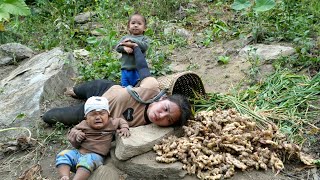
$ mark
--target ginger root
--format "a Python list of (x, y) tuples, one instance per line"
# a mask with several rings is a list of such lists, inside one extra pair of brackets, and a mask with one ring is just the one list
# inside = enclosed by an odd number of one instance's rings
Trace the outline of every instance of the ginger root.
[(267, 170), (269, 167), (277, 173), (284, 168), (281, 155), (285, 154), (296, 155), (304, 164), (311, 165), (314, 161), (312, 158), (302, 153), (300, 147), (291, 143), (287, 143), (284, 135), (279, 132), (279, 128), (273, 124), (268, 125), (268, 129), (260, 129), (256, 127), (256, 123), (250, 118), (241, 116), (235, 109), (222, 110), (218, 109), (214, 111), (204, 111), (198, 112), (195, 116), (195, 120), (189, 120), (187, 125), (183, 127), (184, 133), (183, 137), (170, 136), (164, 139), (158, 144), (156, 144), (153, 148), (157, 155), (156, 161), (166, 163), (170, 163), (178, 161), (183, 163), (183, 169), (190, 174), (196, 174), (199, 179), (224, 179), (232, 177), (234, 175), (236, 168), (244, 171), (250, 169), (262, 169)]

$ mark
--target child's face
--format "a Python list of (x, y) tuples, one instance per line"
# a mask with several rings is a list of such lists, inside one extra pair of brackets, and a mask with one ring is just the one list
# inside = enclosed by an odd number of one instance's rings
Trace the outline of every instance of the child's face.
[(90, 112), (86, 115), (86, 121), (89, 127), (93, 128), (91, 129), (96, 129), (98, 130), (103, 128), (108, 124), (109, 120), (109, 114), (107, 110), (96, 111), (94, 110)]
[(128, 24), (128, 28), (130, 33), (133, 35), (139, 35), (143, 34), (146, 29), (146, 27), (144, 19), (141, 15), (133, 15), (131, 18), (131, 19)]

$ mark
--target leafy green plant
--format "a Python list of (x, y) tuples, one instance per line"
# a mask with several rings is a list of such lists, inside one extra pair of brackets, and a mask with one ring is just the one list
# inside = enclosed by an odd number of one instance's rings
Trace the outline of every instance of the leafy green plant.
[(61, 123), (56, 123), (53, 127), (53, 129), (49, 132), (42, 127), (39, 127), (37, 130), (37, 138), (41, 139), (42, 141), (41, 143), (45, 145), (53, 143), (58, 143), (62, 145), (64, 145), (68, 143), (66, 136), (67, 133), (70, 128)]
[(99, 38), (99, 39), (95, 36), (91, 36), (87, 38), (87, 43), (92, 45), (95, 47), (99, 47), (103, 46), (107, 52), (112, 52), (114, 47), (117, 43), (117, 41), (116, 36), (117, 32), (113, 30), (104, 29), (100, 28), (95, 30), (103, 36), (103, 38)]
[(79, 78), (83, 81), (86, 81), (96, 79), (107, 79), (112, 80), (118, 82), (120, 78), (120, 61), (114, 57), (112, 53), (108, 52), (105, 52), (102, 58), (100, 59), (89, 61), (91, 62), (85, 61), (81, 61), (78, 66), (78, 69), (80, 76)]
[(115, 54), (113, 54), (115, 45), (117, 44), (117, 37), (116, 39), (117, 32), (109, 28), (110, 29), (105, 28), (95, 29), (101, 35), (99, 39), (95, 36), (91, 36), (86, 39), (87, 45), (86, 49), (90, 51), (90, 60), (85, 59), (81, 59), (78, 65), (78, 70), (80, 75), (79, 79), (83, 81), (91, 80), (96, 79), (108, 79), (116, 81), (119, 81), (120, 75), (120, 62), (117, 58)]
[(258, 49), (251, 46), (250, 46), (247, 52), (247, 60), (250, 64), (250, 68), (247, 73), (249, 78), (249, 80), (248, 78), (249, 83), (255, 83), (255, 78), (259, 72), (260, 70), (261, 61), (259, 56), (258, 56), (256, 52), (257, 50)]
[(246, 16), (247, 15), (250, 13), (252, 13), (254, 18), (250, 23), (251, 27), (252, 26), (251, 30), (254, 40), (257, 41), (258, 37), (262, 31), (262, 19), (260, 15), (262, 13), (270, 10), (274, 8), (276, 4), (274, 0), (255, 0), (254, 3), (252, 3), (248, 0), (235, 0), (233, 4), (231, 6), (232, 9), (239, 11), (245, 11), (243, 12)]
[(196, 63), (192, 63), (188, 65), (187, 70), (195, 70), (200, 68), (200, 65)]
[(291, 69), (296, 72), (299, 72), (303, 70), (307, 70), (310, 74), (312, 76), (320, 70), (320, 58), (319, 53), (311, 54), (306, 55), (301, 53), (297, 53), (297, 54), (287, 57), (282, 57), (273, 62), (273, 66), (277, 68), (278, 69), (283, 68), (283, 67)]
[(255, 0), (253, 5), (249, 0), (235, 0), (233, 4), (231, 6), (232, 9), (238, 10), (242, 10), (247, 8), (252, 7), (252, 8), (256, 13), (261, 12), (267, 11), (271, 9), (275, 6), (275, 1), (273, 0)]
[(314, 163), (316, 166), (320, 167), (320, 159), (316, 159)]
[(10, 14), (13, 15), (19, 15), (26, 16), (31, 14), (29, 13), (31, 13), (29, 8), (25, 3), (23, 0), (0, 0), (0, 22), (2, 22), (4, 20), (9, 20), (10, 16)]
[(319, 24), (319, 16), (320, 2), (316, 0), (304, 1), (284, 0), (279, 2), (277, 8), (273, 10), (271, 16), (266, 20), (273, 25), (268, 34), (269, 38), (276, 38), (281, 40), (290, 41), (296, 38), (301, 38), (305, 39), (313, 36), (317, 34), (320, 30), (319, 26), (315, 26), (315, 24)]
[(230, 60), (230, 57), (228, 56), (218, 56), (218, 59), (217, 60), (219, 64), (228, 64)]
[(19, 113), (16, 117), (16, 119), (21, 119), (27, 116), (23, 113)]
[(154, 52), (156, 53), (151, 53), (153, 54), (149, 56), (148, 61), (149, 61), (151, 66), (150, 65), (151, 70), (150, 70), (153, 75), (158, 76), (162, 76), (168, 74), (172, 71), (170, 66), (166, 59), (166, 55), (164, 53), (160, 52)]
[(126, 3), (123, 7), (123, 8), (126, 12), (129, 16), (130, 15), (134, 13), (134, 8), (130, 6), (127, 4)]
[[(176, 48), (176, 44), (172, 42), (169, 42), (167, 38), (161, 39), (164, 36), (162, 32), (160, 38), (158, 37), (151, 40), (150, 47), (148, 48), (147, 55), (147, 60), (150, 66), (150, 70), (153, 75), (158, 76), (169, 74), (172, 70), (170, 64), (170, 63), (167, 59), (168, 54), (170, 54), (172, 50)], [(156, 35), (154, 34), (155, 32), (150, 29), (144, 34), (151, 36), (152, 36)], [(160, 46), (167, 45), (168, 49), (168, 51), (164, 51), (162, 47)], [(175, 41), (178, 39), (175, 39), (176, 35), (170, 40)], [(182, 40), (181, 43), (186, 42), (186, 40)], [(171, 37), (169, 36), (165, 36), (169, 38)], [(180, 38), (182, 37), (178, 37), (176, 38)]]
[(211, 45), (210, 44), (213, 40), (214, 36), (213, 35), (213, 31), (206, 29), (204, 33), (204, 35), (205, 35), (203, 39), (202, 44), (207, 47), (207, 46)]
[[(319, 16), (320, 2), (316, 0), (304, 1), (286, 0), (276, 1), (275, 5), (265, 5), (265, 7), (272, 8), (272, 12), (271, 10), (256, 13), (255, 11), (260, 9), (255, 7), (258, 5), (257, 1), (250, 1), (242, 0), (240, 1), (234, 1), (231, 7), (239, 12), (239, 13), (234, 16), (234, 20), (232, 20), (232, 27), (236, 27), (233, 31), (240, 35), (247, 33), (251, 33), (255, 41), (264, 42), (287, 41), (285, 42), (297, 40), (293, 42), (301, 49), (302, 53), (311, 51), (313, 53), (318, 51), (313, 51), (312, 43), (312, 39), (314, 39), (320, 31), (320, 27), (314, 25), (320, 23)], [(267, 3), (270, 1), (264, 1)]]
[(177, 11), (184, 1), (182, 0), (165, 0), (161, 1), (151, 1), (137, 2), (138, 6), (142, 6), (141, 5), (143, 2), (145, 6), (143, 7), (147, 7), (142, 10), (144, 14), (148, 14), (150, 13), (153, 15), (155, 15), (161, 19), (166, 19), (170, 18), (174, 16), (176, 11)]
[(204, 41), (203, 39), (202, 44), (205, 46), (209, 46), (212, 41), (217, 38), (225, 37), (226, 34), (229, 30), (227, 23), (219, 19), (213, 18), (211, 18), (210, 24), (208, 28), (206, 29), (204, 33), (205, 34)]
[[(313, 106), (311, 102), (317, 99), (320, 94), (320, 73), (311, 78), (301, 75), (297, 75), (287, 70), (279, 70), (269, 76), (262, 82), (253, 86), (238, 94), (239, 99), (249, 102), (265, 113), (265, 115), (279, 123), (283, 130), (292, 134), (297, 133), (299, 129), (301, 129), (303, 124), (307, 124), (308, 120), (318, 116), (317, 111), (307, 111)], [(320, 107), (313, 107), (317, 109), (319, 109)]]
[(18, 36), (14, 33), (10, 32), (4, 32), (6, 31), (4, 23), (4, 21), (9, 21), (10, 17), (10, 15), (14, 15), (27, 16), (31, 13), (29, 8), (25, 3), (23, 0), (0, 0), (0, 43), (6, 40), (10, 39), (10, 36), (8, 39), (8, 35), (13, 37)]
[(73, 16), (77, 14), (83, 10), (83, 7), (86, 7), (86, 3), (82, 0), (75, 3), (75, 1), (65, 1), (63, 0), (59, 1), (39, 0), (34, 5), (30, 5), (32, 14), (23, 18), (14, 18), (10, 20), (12, 21), (6, 23), (7, 30), (13, 33), (10, 34), (11, 38), (7, 36), (3, 38), (0, 37), (1, 43), (5, 43), (14, 41), (19, 43), (24, 44), (36, 50), (46, 50), (51, 49), (58, 46), (64, 48), (68, 50), (76, 48), (83, 45), (86, 40), (82, 37), (87, 35), (79, 33), (79, 29), (75, 25)]
[(187, 44), (187, 38), (182, 36), (182, 35), (177, 34), (176, 31), (173, 30), (173, 31), (166, 34), (162, 33), (160, 33), (160, 35), (159, 42), (160, 40), (163, 45), (170, 45), (174, 47), (172, 48), (179, 47), (185, 47)]

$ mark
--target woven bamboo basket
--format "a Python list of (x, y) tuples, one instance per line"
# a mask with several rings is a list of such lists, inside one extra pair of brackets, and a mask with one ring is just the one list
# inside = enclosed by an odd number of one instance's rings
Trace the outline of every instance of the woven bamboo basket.
[(194, 97), (196, 95), (205, 95), (205, 91), (201, 78), (195, 73), (191, 71), (187, 71), (185, 72), (181, 72), (169, 75), (159, 77), (157, 79), (160, 85), (160, 89), (167, 89), (167, 94), (169, 95), (176, 94), (180, 94), (190, 98)]

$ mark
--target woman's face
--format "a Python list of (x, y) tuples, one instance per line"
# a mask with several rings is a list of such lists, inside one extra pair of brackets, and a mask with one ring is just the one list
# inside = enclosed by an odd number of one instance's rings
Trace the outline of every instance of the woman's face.
[(167, 99), (166, 99), (155, 102), (149, 105), (147, 112), (148, 117), (151, 122), (159, 126), (169, 126), (173, 124), (178, 121), (181, 115), (181, 112), (179, 107), (176, 103), (172, 102)]

